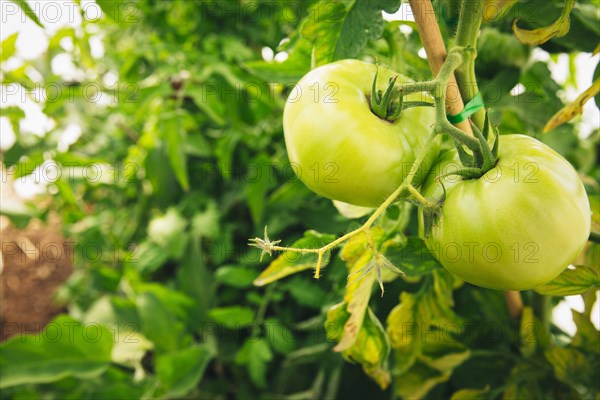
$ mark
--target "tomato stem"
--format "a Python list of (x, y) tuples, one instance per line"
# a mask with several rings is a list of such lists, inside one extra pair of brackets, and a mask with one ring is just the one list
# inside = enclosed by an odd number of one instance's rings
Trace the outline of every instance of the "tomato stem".
[(476, 158), (481, 156), (481, 148), (479, 142), (475, 137), (471, 136), (454, 126), (448, 121), (446, 113), (446, 100), (448, 83), (454, 75), (454, 71), (463, 63), (464, 58), (463, 56), (464, 48), (456, 47), (451, 49), (445, 61), (434, 80), (437, 89), (432, 92), (435, 100), (436, 114), (436, 130), (440, 133), (447, 133), (461, 144), (464, 145), (472, 151)]
[(550, 309), (549, 307), (550, 303), (549, 301), (551, 299), (547, 296), (533, 291), (532, 296), (532, 305), (534, 314), (540, 321), (544, 330), (548, 332), (550, 325), (550, 317), (549, 313)]
[(406, 194), (410, 194), (410, 187), (414, 187), (416, 176), (426, 158), (434, 148), (434, 141), (437, 136), (437, 132), (432, 132), (428, 138), (422, 150), (417, 157), (410, 170), (403, 182), (373, 213), (363, 225), (356, 229), (319, 248), (297, 248), (280, 246), (274, 245), (280, 241), (271, 241), (267, 235), (267, 230), (265, 226), (265, 239), (258, 238), (252, 239), (250, 245), (262, 249), (264, 253), (270, 254), (274, 251), (281, 251), (305, 254), (312, 253), (318, 256), (314, 277), (319, 279), (322, 266), (323, 255), (328, 251), (340, 244), (359, 234), (367, 231), (390, 205), (401, 195)]
[(408, 183), (407, 188), (408, 190), (412, 196), (413, 199), (418, 202), (421, 207), (425, 207), (434, 208), (439, 205), (437, 205), (437, 203), (426, 199), (413, 185), (409, 184)]

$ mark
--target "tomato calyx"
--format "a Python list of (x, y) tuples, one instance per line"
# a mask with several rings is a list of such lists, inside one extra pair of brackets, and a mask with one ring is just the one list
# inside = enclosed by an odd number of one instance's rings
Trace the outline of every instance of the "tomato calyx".
[(370, 99), (370, 107), (372, 112), (380, 118), (392, 122), (400, 117), (400, 115), (403, 109), (403, 97), (400, 90), (394, 87), (397, 79), (397, 75), (389, 79), (388, 87), (384, 93), (380, 90), (377, 89), (378, 65), (376, 65), (377, 69), (373, 79), (372, 88)]
[(413, 107), (434, 107), (434, 103), (421, 101), (404, 101), (402, 88), (395, 88), (396, 81), (398, 77), (397, 75), (389, 79), (388, 86), (385, 92), (377, 89), (378, 67), (376, 63), (376, 72), (372, 84), (372, 88), (370, 96), (368, 96), (371, 111), (380, 118), (389, 122), (393, 122), (399, 118), (403, 110)]
[[(456, 149), (463, 167), (445, 175), (458, 175), (465, 179), (478, 179), (491, 169), (495, 167), (498, 161), (499, 136), (492, 126), (486, 113), (483, 132), (471, 121), (471, 126), (479, 145), (480, 151), (470, 154), (463, 148), (462, 144), (455, 140)], [(494, 141), (491, 149), (489, 141)]]
[[(427, 204), (421, 204), (423, 211), (423, 225), (425, 238), (429, 237), (436, 219), (440, 213), (446, 197), (446, 190), (443, 183), (443, 178), (450, 176), (459, 176), (464, 180), (471, 180), (478, 179), (497, 165), (498, 161), (499, 141), (499, 136), (492, 126), (486, 113), (483, 133), (471, 120), (471, 126), (480, 146), (480, 152), (467, 153), (460, 142), (455, 139), (455, 144), (462, 166), (452, 171), (437, 176), (436, 181), (441, 185), (443, 192), (439, 199), (427, 201)], [(491, 148), (489, 142), (493, 141)]]

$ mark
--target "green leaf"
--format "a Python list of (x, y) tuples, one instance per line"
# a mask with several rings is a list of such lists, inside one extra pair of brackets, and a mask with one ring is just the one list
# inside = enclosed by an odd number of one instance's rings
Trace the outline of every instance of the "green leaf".
[(153, 342), (157, 352), (166, 352), (175, 350), (181, 347), (182, 343), (182, 335), (183, 327), (172, 312), (162, 303), (154, 293), (143, 293), (138, 295), (136, 301), (138, 313), (140, 317), (141, 331), (147, 338)]
[(255, 170), (252, 175), (247, 177), (248, 182), (244, 189), (244, 194), (254, 222), (255, 226), (261, 225), (263, 218), (265, 207), (267, 201), (266, 196), (269, 189), (273, 186), (274, 182), (269, 171), (270, 158), (264, 155), (260, 155), (252, 160), (252, 170)]
[(54, 185), (58, 191), (61, 199), (66, 203), (73, 206), (77, 206), (78, 204), (77, 198), (68, 180), (63, 177), (61, 177), (54, 182)]
[(201, 379), (208, 364), (214, 355), (214, 351), (206, 345), (195, 345), (183, 349), (158, 355), (155, 362), (157, 377), (164, 392), (162, 395), (169, 398), (182, 396), (186, 394), (196, 387)]
[(215, 148), (215, 155), (217, 158), (219, 171), (226, 180), (231, 180), (232, 174), (232, 163), (234, 152), (240, 140), (240, 134), (236, 131), (231, 131), (223, 137), (219, 139)]
[(581, 294), (591, 289), (600, 287), (600, 277), (597, 269), (586, 266), (575, 266), (573, 269), (569, 268), (565, 269), (560, 275), (550, 282), (535, 289), (539, 293), (546, 295), (559, 296), (564, 296)]
[(394, 0), (351, 1), (346, 4), (322, 0), (311, 8), (309, 14), (301, 24), (300, 31), (303, 37), (313, 42), (313, 58), (315, 67), (329, 62), (349, 58), (357, 58), (365, 46), (368, 40), (376, 40), (382, 36), (384, 29), (384, 22), (381, 11), (384, 10), (391, 13), (395, 12), (400, 7), (400, 1)]
[(130, 330), (139, 330), (139, 318), (137, 314), (136, 305), (131, 300), (115, 296), (105, 295), (96, 300), (89, 308), (86, 313), (83, 320), (84, 323), (99, 323), (109, 326), (114, 323), (118, 328)]
[(209, 311), (208, 316), (216, 322), (231, 329), (239, 329), (252, 324), (254, 321), (254, 311), (248, 307), (238, 306), (229, 306), (225, 307), (214, 308)]
[(235, 359), (236, 363), (246, 366), (252, 380), (258, 387), (266, 387), (266, 381), (265, 379), (267, 364), (273, 357), (271, 350), (267, 342), (262, 338), (248, 338), (237, 354)]
[(502, 32), (495, 28), (486, 27), (482, 29), (477, 42), (477, 60), (478, 74), (491, 77), (499, 73), (498, 65), (524, 68), (529, 60), (530, 51), (529, 47), (519, 42), (512, 34)]
[(575, 0), (565, 0), (565, 5), (561, 14), (558, 20), (548, 26), (531, 30), (522, 29), (517, 26), (518, 19), (515, 19), (512, 26), (514, 34), (521, 43), (537, 46), (548, 41), (554, 37), (559, 37), (564, 36), (569, 32), (570, 24), (570, 20), (569, 15), (572, 9), (575, 4)]
[(397, 11), (400, 5), (401, 1), (397, 0), (378, 0), (362, 1), (358, 0), (350, 8), (341, 28), (340, 36), (336, 44), (333, 56), (333, 60), (338, 60), (348, 58), (357, 58), (366, 45), (368, 40), (376, 40), (382, 36), (384, 29), (384, 22), (381, 11), (384, 10), (389, 13), (393, 13)]
[(313, 62), (313, 66), (320, 66), (334, 61), (334, 55), (336, 51), (336, 44), (339, 39), (343, 22), (347, 16), (348, 12), (344, 4), (326, 0), (322, 0), (313, 5), (310, 10), (308, 15), (301, 24), (300, 29), (301, 36), (307, 39), (313, 43), (312, 56)]
[(194, 304), (194, 300), (189, 297), (185, 294), (163, 284), (154, 282), (131, 282), (132, 287), (136, 293), (148, 293), (153, 295), (165, 308), (167, 310), (178, 319), (184, 319)]
[[(116, 22), (123, 22), (120, 17), (124, 14), (129, 14), (122, 11), (129, 11), (130, 7), (125, 8), (124, 3), (120, 0), (96, 0), (97, 4), (101, 9), (104, 15), (109, 17), (112, 20)], [(133, 10), (137, 10), (135, 7)]]
[(200, 238), (217, 239), (221, 230), (221, 226), (219, 220), (220, 214), (217, 206), (214, 201), (210, 201), (207, 205), (205, 210), (197, 213), (192, 217), (191, 231), (194, 236)]
[(296, 276), (285, 283), (284, 287), (299, 304), (313, 308), (320, 309), (325, 301), (326, 297), (326, 293), (318, 284), (314, 279)]
[(124, 264), (128, 267), (136, 270), (143, 274), (149, 274), (155, 272), (166, 262), (169, 257), (169, 255), (167, 251), (154, 243), (149, 241), (144, 241), (138, 245), (131, 254), (124, 259)]
[(177, 271), (176, 281), (178, 290), (188, 295), (193, 302), (191, 310), (186, 313), (190, 326), (197, 328), (202, 326), (207, 320), (207, 313), (211, 306), (216, 300), (214, 294), (215, 287), (214, 282), (214, 275), (208, 268), (202, 254), (201, 245), (200, 241), (190, 239), (185, 255)]
[(183, 254), (187, 241), (187, 236), (185, 233), (188, 222), (176, 208), (169, 208), (165, 214), (156, 217), (151, 220), (148, 225), (148, 238), (159, 246), (167, 255), (179, 259)]
[(22, 85), (25, 89), (32, 90), (36, 89), (36, 85), (28, 75), (27, 70), (30, 65), (24, 64), (19, 67), (8, 71), (3, 71), (3, 85), (8, 85), (14, 83)]
[(441, 268), (440, 264), (433, 255), (427, 248), (424, 241), (417, 237), (409, 237), (406, 242), (395, 246), (391, 246), (384, 250), (384, 254), (392, 263), (403, 271), (408, 277), (420, 276)]
[(141, 363), (147, 352), (153, 349), (155, 345), (139, 332), (123, 329), (117, 332), (119, 336), (115, 338), (115, 341), (112, 353), (112, 360), (114, 363), (124, 365), (130, 367), (135, 368), (137, 373), (144, 374)]
[(267, 333), (266, 339), (273, 350), (282, 354), (289, 354), (295, 349), (298, 343), (292, 332), (292, 327), (289, 326), (274, 318), (267, 318), (263, 325)]
[(182, 116), (177, 115), (161, 120), (159, 127), (162, 136), (165, 141), (168, 156), (171, 166), (180, 185), (185, 191), (189, 191), (189, 180), (187, 168), (187, 155), (185, 149), (185, 145), (187, 141), (187, 133), (183, 126)]
[(226, 122), (224, 115), (223, 105), (218, 102), (213, 94), (211, 85), (186, 85), (186, 93), (191, 97), (198, 108), (214, 123), (218, 126), (224, 126)]
[(141, 327), (140, 322), (135, 303), (128, 299), (105, 295), (94, 302), (85, 315), (84, 322), (88, 324), (95, 323), (99, 323), (109, 327), (113, 334), (114, 340), (114, 344), (111, 357), (113, 362), (119, 364), (135, 369), (137, 374), (144, 374), (141, 362), (146, 353), (154, 348), (153, 343), (150, 341), (138, 331)]
[[(418, 52), (423, 45), (419, 37), (417, 27), (414, 22), (406, 21), (392, 21), (387, 23), (384, 33), (384, 37), (387, 42), (389, 49), (389, 58), (388, 62), (391, 69), (395, 71), (403, 74), (416, 80), (425, 80), (431, 78), (431, 72), (427, 60), (419, 57)], [(399, 29), (403, 26), (409, 27), (413, 30), (410, 34), (406, 35)]]
[[(11, 124), (13, 131), (17, 138), (19, 138), (20, 132), (20, 121), (25, 117), (25, 113), (20, 107), (14, 106), (0, 108), (0, 116), (8, 118)], [(15, 157), (14, 161), (7, 157), (7, 153), (4, 153), (4, 161), (5, 165), (10, 166), (10, 164), (16, 163), (20, 157)], [(15, 148), (15, 145), (12, 146)], [(18, 145), (18, 143), (15, 144)]]
[[(1, 48), (0, 62), (3, 62), (7, 60), (15, 53), (16, 49), (16, 41), (18, 37), (19, 32), (15, 32), (15, 33), (9, 36), (2, 41)], [(3, 115), (4, 117), (4, 112)]]
[(211, 154), (211, 150), (210, 145), (204, 136), (200, 134), (193, 134), (187, 136), (185, 141), (184, 148), (186, 154), (195, 156), (200, 157), (209, 157)]
[(38, 25), (39, 27), (44, 28), (44, 27), (34, 12), (29, 5), (26, 0), (11, 0), (12, 2), (17, 4), (25, 14), (25, 15)]
[[(254, 285), (259, 286), (263, 286), (270, 283), (292, 274), (312, 268), (315, 268), (317, 263), (317, 255), (312, 253), (304, 254), (294, 253), (296, 252), (285, 251), (273, 261), (270, 264), (254, 281)], [(334, 240), (336, 236), (328, 234), (322, 234), (312, 230), (305, 232), (303, 237), (295, 242), (291, 247), (296, 248), (318, 248)], [(327, 265), (331, 256), (327, 253), (323, 256), (322, 265), (323, 267)]]
[(312, 43), (306, 39), (300, 38), (295, 42), (293, 47), (287, 50), (289, 54), (288, 58), (281, 62), (274, 61), (270, 62), (266, 61), (254, 61), (246, 62), (244, 65), (249, 71), (267, 82), (276, 83), (287, 85), (294, 84), (301, 79), (304, 75), (310, 71), (311, 65), (311, 57)]
[(89, 324), (84, 324), (68, 316), (62, 315), (56, 318), (39, 333), (33, 335), (15, 336), (0, 346), (0, 388), (6, 388), (14, 385), (48, 383), (57, 381), (71, 376), (83, 379), (96, 377), (103, 373), (109, 366), (111, 361), (111, 352), (113, 345), (113, 336), (107, 328), (97, 323)]
[(257, 272), (252, 269), (244, 267), (228, 266), (223, 266), (218, 269), (215, 273), (215, 277), (216, 281), (229, 286), (237, 288), (242, 288), (251, 286), (253, 281), (257, 276)]

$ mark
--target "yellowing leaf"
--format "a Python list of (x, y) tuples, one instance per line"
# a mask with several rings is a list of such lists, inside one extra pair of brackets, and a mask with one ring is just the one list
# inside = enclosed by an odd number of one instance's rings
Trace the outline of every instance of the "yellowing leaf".
[(470, 357), (470, 351), (457, 341), (447, 335), (440, 335), (433, 339), (429, 333), (429, 340), (425, 337), (421, 337), (421, 354), (418, 355), (417, 359), (411, 367), (397, 376), (395, 386), (397, 394), (406, 399), (418, 399), (422, 398), (435, 386), (449, 379), (454, 369)]
[(546, 42), (554, 37), (560, 37), (565, 35), (569, 32), (570, 24), (570, 19), (569, 14), (575, 3), (575, 0), (566, 0), (563, 10), (559, 19), (547, 27), (543, 27), (531, 30), (522, 29), (517, 26), (518, 18), (513, 23), (513, 31), (518, 40), (522, 43), (535, 46)]
[[(356, 340), (359, 332), (361, 328), (370, 297), (373, 283), (375, 278), (375, 274), (373, 270), (365, 276), (359, 279), (355, 279), (347, 288), (346, 293), (344, 297), (344, 301), (347, 305), (347, 310), (350, 316), (345, 325), (341, 339), (334, 350), (340, 352), (350, 348)], [(371, 260), (372, 256), (371, 251), (365, 251), (355, 264), (350, 272), (354, 272), (365, 266)]]
[(456, 392), (451, 396), (450, 400), (486, 400), (486, 393), (489, 392), (489, 386), (487, 386), (482, 389), (461, 389)]
[[(376, 271), (368, 265), (373, 260), (373, 254), (368, 245), (367, 235), (361, 234), (350, 239), (343, 248), (339, 256), (345, 261), (349, 268), (349, 282), (347, 286), (344, 301), (347, 306), (347, 310), (350, 316), (345, 324), (342, 335), (337, 346), (333, 350), (340, 352), (350, 348), (356, 340), (360, 331), (370, 298), (373, 284), (375, 280)], [(380, 227), (368, 230), (374, 243), (378, 243), (384, 232)]]
[(581, 349), (586, 352), (600, 354), (600, 332), (592, 323), (589, 315), (572, 310), (573, 320), (578, 328), (575, 336), (572, 341), (572, 345)]
[[(365, 373), (373, 378), (383, 390), (389, 386), (391, 379), (390, 373), (387, 365), (390, 349), (388, 338), (380, 322), (371, 310), (368, 308), (355, 341), (350, 347), (342, 351), (342, 355), (347, 359), (361, 364)], [(351, 317), (346, 308), (346, 304), (342, 302), (332, 307), (328, 310), (326, 323), (327, 337), (331, 340), (339, 340), (343, 334), (341, 327)]]
[(412, 345), (414, 337), (407, 329), (407, 327), (416, 325), (415, 310), (415, 296), (404, 291), (401, 295), (401, 299), (399, 304), (393, 308), (388, 317), (387, 322), (387, 329), (392, 348), (397, 349), (401, 349)]
[(519, 335), (520, 339), (520, 348), (521, 352), (525, 357), (529, 357), (533, 355), (537, 346), (537, 338), (535, 332), (535, 326), (536, 322), (532, 307), (524, 307), (522, 313), (520, 325)]
[(583, 353), (575, 349), (569, 348), (554, 347), (544, 353), (546, 358), (553, 366), (555, 375), (558, 379), (566, 383), (572, 384), (577, 382), (579, 377), (584, 376), (589, 372), (591, 367), (589, 362)]
[(576, 116), (582, 113), (584, 104), (590, 99), (600, 92), (600, 79), (596, 79), (590, 87), (577, 97), (577, 99), (560, 110), (548, 121), (544, 128), (543, 133), (547, 132), (574, 118)]
[[(367, 236), (364, 234), (359, 234), (348, 240), (340, 252), (340, 258), (348, 264), (349, 269), (352, 269), (357, 261), (367, 249), (368, 246), (367, 241)], [(380, 227), (375, 227), (368, 230), (374, 242), (377, 243), (383, 235), (385, 231)]]
[(535, 289), (539, 293), (547, 295), (560, 296), (574, 295), (581, 294), (591, 289), (600, 287), (600, 277), (597, 269), (586, 266), (576, 266), (572, 269), (568, 268), (552, 281)]

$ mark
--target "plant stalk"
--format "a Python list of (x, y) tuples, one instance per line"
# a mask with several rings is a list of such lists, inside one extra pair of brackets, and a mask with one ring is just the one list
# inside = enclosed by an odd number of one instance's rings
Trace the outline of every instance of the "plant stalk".
[[(477, 40), (483, 16), (484, 4), (485, 0), (463, 0), (462, 2), (456, 38), (456, 45), (467, 48), (472, 49), (471, 56), (456, 70), (456, 77), (463, 100), (467, 102), (474, 98), (479, 92), (475, 71), (475, 64)], [(485, 110), (482, 108), (475, 112), (471, 117), (476, 126), (482, 131), (485, 119)]]
[(544, 330), (548, 332), (550, 325), (550, 298), (547, 296), (533, 291), (532, 305), (534, 314), (541, 322)]

